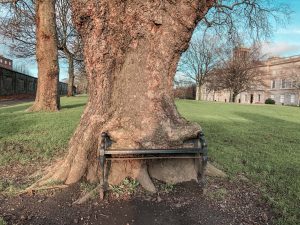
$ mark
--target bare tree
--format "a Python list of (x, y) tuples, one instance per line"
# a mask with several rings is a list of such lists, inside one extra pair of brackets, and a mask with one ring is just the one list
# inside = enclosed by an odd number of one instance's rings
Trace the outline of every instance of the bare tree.
[[(3, 26), (1, 27), (2, 35), (6, 35), (6, 37), (14, 37), (13, 41), (19, 42), (19, 44), (12, 42), (11, 47), (16, 49), (16, 53), (28, 56), (34, 52), (35, 52), (38, 65), (38, 84), (36, 96), (33, 106), (28, 109), (30, 111), (55, 111), (59, 109), (60, 105), (58, 91), (59, 81), (58, 76), (59, 72), (57, 48), (56, 21), (55, 20), (55, 1), (47, 0), (17, 0), (13, 1), (4, 1), (1, 10), (6, 14), (2, 14), (1, 21)], [(25, 50), (27, 45), (29, 51)], [(36, 23), (36, 27), (32, 25)]]
[(25, 58), (35, 56), (36, 52), (36, 10), (35, 12), (36, 5), (35, 0), (21, 0), (17, 1), (10, 1), (14, 3), (8, 4), (1, 4), (0, 24), (1, 23), (0, 35), (4, 37), (4, 38), (1, 42), (9, 47), (12, 54), (19, 58)]
[[(6, 12), (0, 17), (2, 25), (0, 30), (0, 34), (5, 37), (5, 44), (9, 46), (11, 53), (20, 58), (25, 58), (34, 56), (36, 53), (36, 16), (35, 12), (36, 2), (35, 0), (20, 0), (12, 5), (8, 5), (1, 11)], [(74, 76), (74, 64), (79, 63), (83, 61), (81, 40), (73, 25), (71, 15), (70, 4), (70, 0), (56, 0), (55, 11), (56, 25), (58, 44), (57, 48), (60, 52), (60, 58), (67, 59), (69, 68), (68, 71), (68, 91), (67, 96), (73, 96)]]
[(242, 92), (248, 91), (259, 85), (264, 85), (262, 78), (263, 72), (259, 67), (260, 64), (263, 57), (261, 56), (259, 47), (253, 45), (250, 49), (238, 47), (236, 48), (229, 55), (227, 54), (219, 68), (214, 71), (213, 81), (213, 85), (216, 90), (226, 90), (230, 91), (231, 97), (230, 101), (235, 103), (236, 96)]
[(32, 111), (57, 111), (60, 107), (60, 99), (58, 91), (59, 83), (59, 66), (58, 62), (57, 39), (56, 31), (55, 10), (55, 1), (51, 0), (36, 0), (36, 4), (35, 11), (36, 9), (35, 17), (37, 26), (36, 27), (36, 57), (38, 64), (38, 80), (37, 91), (35, 101), (33, 105), (27, 110)]
[(87, 94), (88, 92), (88, 81), (86, 72), (84, 67), (85, 66), (77, 68), (77, 69), (75, 73), (75, 78), (74, 85), (75, 83), (77, 93), (82, 94)]
[[(288, 5), (278, 2), (275, 3), (269, 0), (240, 0), (232, 1), (226, 0), (224, 1), (216, 1), (205, 16), (200, 22), (197, 27), (196, 38), (191, 41), (190, 46), (187, 51), (183, 54), (179, 63), (178, 70), (184, 73), (188, 79), (193, 80), (197, 86), (197, 90), (196, 99), (200, 100), (202, 87), (205, 83), (209, 75), (218, 63), (219, 57), (222, 53), (223, 48), (228, 44), (237, 43), (244, 39), (252, 40), (258, 43), (262, 39), (270, 37), (272, 34), (273, 27), (270, 22), (270, 19), (278, 24), (284, 23), (289, 19), (290, 11)], [(210, 84), (205, 86), (212, 91), (218, 87), (212, 86), (214, 82), (210, 79)]]
[(256, 43), (261, 40), (272, 36), (275, 26), (282, 25), (288, 21), (292, 12), (287, 2), (285, 1), (261, 0), (216, 0), (214, 5), (199, 24), (198, 28), (200, 31), (209, 32), (223, 39), (226, 38), (227, 40), (236, 42), (243, 39), (254, 39)]
[(73, 25), (71, 15), (71, 11), (70, 0), (56, 0), (56, 19), (57, 23), (58, 43), (58, 48), (62, 53), (62, 57), (66, 58), (68, 62), (68, 89), (67, 96), (74, 96), (73, 90), (75, 76), (74, 78), (74, 63), (83, 61), (82, 52), (82, 46), (80, 37)]
[(212, 72), (213, 68), (217, 66), (222, 48), (221, 44), (219, 39), (210, 36), (204, 35), (204, 36), (193, 39), (190, 43), (188, 50), (182, 55), (182, 59), (179, 64), (178, 69), (180, 71), (190, 80), (194, 81), (196, 84), (196, 100), (201, 100), (202, 92), (201, 94), (202, 87), (206, 81), (208, 76)]

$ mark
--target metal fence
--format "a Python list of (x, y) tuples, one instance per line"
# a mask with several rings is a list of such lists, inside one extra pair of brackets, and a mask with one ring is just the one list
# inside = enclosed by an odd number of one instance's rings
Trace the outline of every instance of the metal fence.
[[(18, 72), (3, 68), (0, 67), (0, 96), (7, 96), (14, 95), (12, 96), (23, 95), (35, 95), (36, 92), (38, 79)], [(59, 82), (59, 94), (62, 95), (66, 95), (67, 93), (67, 86), (69, 86), (65, 83)]]

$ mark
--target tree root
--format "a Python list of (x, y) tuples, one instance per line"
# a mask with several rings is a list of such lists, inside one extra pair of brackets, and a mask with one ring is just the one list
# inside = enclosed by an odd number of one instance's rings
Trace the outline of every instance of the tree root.
[(31, 185), (30, 187), (25, 189), (25, 190), (18, 192), (18, 195), (21, 195), (27, 193), (33, 193), (35, 191), (47, 190), (56, 189), (61, 189), (66, 188), (69, 186), (67, 185), (53, 185), (51, 186), (44, 186), (33, 188)]
[(103, 189), (102, 191), (102, 186), (101, 184), (99, 185), (91, 191), (87, 193), (83, 196), (78, 199), (74, 202), (72, 203), (75, 204), (82, 204), (86, 202), (90, 199), (94, 197), (97, 193), (99, 191), (100, 193), (100, 198), (103, 199), (104, 195), (102, 198), (101, 194), (104, 194), (103, 190), (104, 191)]

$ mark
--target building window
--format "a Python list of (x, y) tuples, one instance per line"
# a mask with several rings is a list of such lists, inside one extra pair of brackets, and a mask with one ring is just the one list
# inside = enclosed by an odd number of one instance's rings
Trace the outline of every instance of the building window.
[(271, 83), (271, 88), (274, 89), (275, 87), (275, 80), (272, 80)]
[(7, 61), (5, 59), (4, 64), (7, 64)]
[(283, 79), (281, 81), (281, 88), (286, 88), (286, 81), (287, 80)]
[(4, 60), (0, 59), (0, 63), (3, 63), (3, 61)]
[(295, 94), (291, 94), (291, 98), (290, 102), (293, 103), (295, 103)]
[(261, 95), (259, 94), (258, 94), (258, 101), (259, 103), (261, 99)]
[(273, 95), (271, 95), (270, 98), (273, 99), (276, 97)]
[(284, 103), (284, 95), (280, 95), (280, 103)]
[(8, 62), (9, 65), (11, 65), (11, 62)]
[(281, 88), (283, 89), (288, 88), (292, 88), (292, 82), (288, 80), (284, 79), (282, 79), (281, 82)]

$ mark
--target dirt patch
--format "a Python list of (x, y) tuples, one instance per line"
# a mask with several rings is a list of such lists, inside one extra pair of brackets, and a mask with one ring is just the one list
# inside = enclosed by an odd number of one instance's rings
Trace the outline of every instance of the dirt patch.
[(238, 224), (272, 224), (272, 220), (274, 216), (268, 206), (262, 199), (258, 190), (249, 183), (245, 181), (234, 181), (215, 179), (209, 179), (205, 189), (200, 188), (198, 184), (194, 182), (189, 182), (174, 186), (167, 186), (158, 182), (154, 182), (160, 190), (158, 194), (151, 195), (143, 191), (140, 187), (136, 187), (133, 191), (127, 193), (126, 189), (123, 193), (111, 191), (105, 201), (101, 201), (97, 196), (93, 199), (86, 203), (81, 205), (73, 205), (72, 203), (80, 196), (82, 189), (79, 184), (57, 191), (40, 192), (32, 196), (0, 196), (0, 216), (9, 224), (80, 224), (127, 225), (157, 225), (170, 224), (174, 225), (201, 224), (205, 225)]

